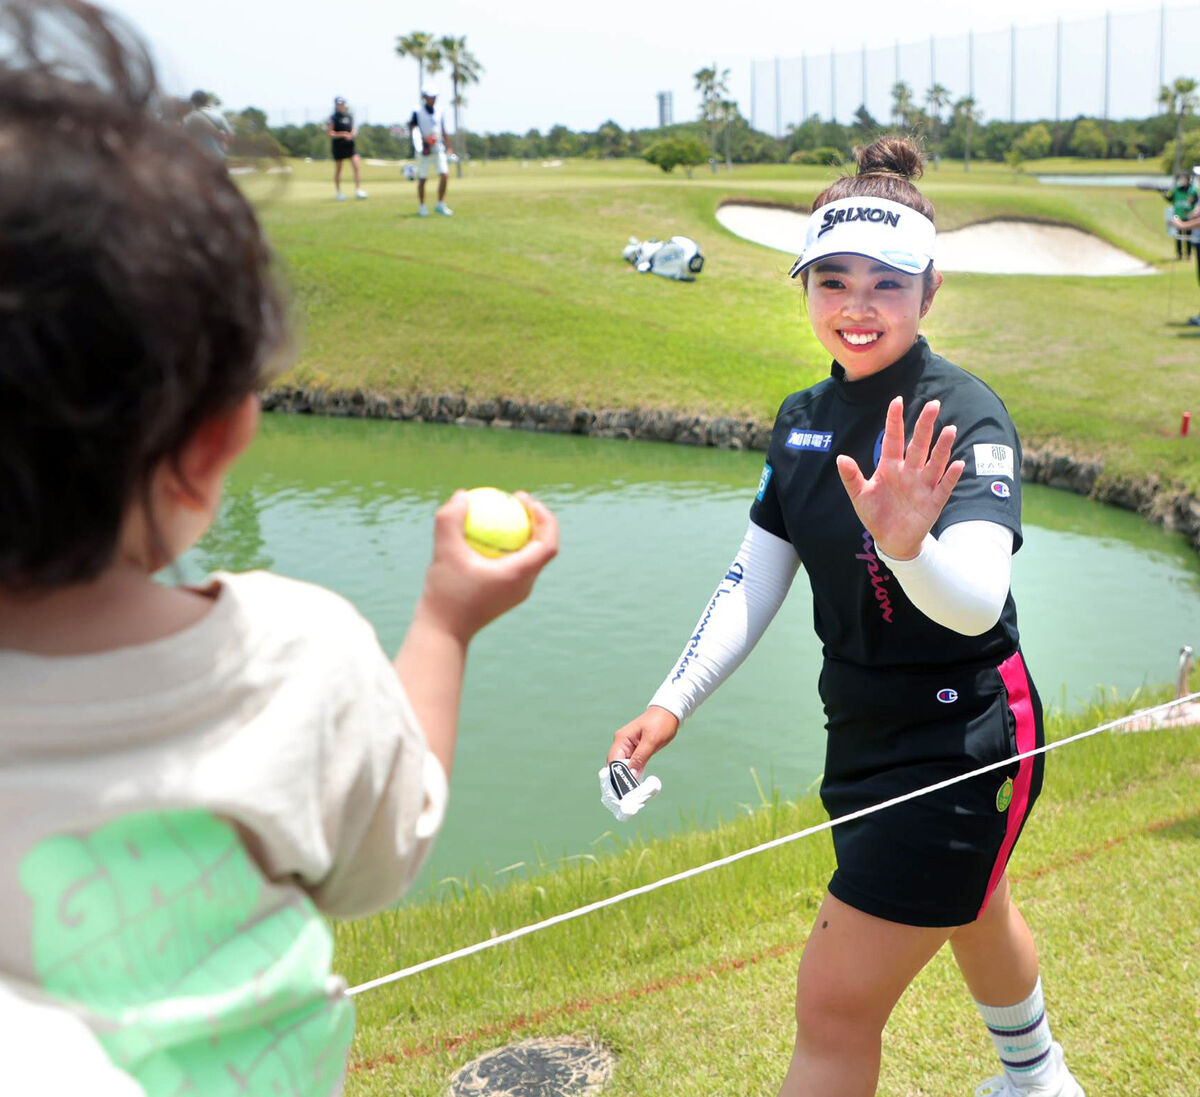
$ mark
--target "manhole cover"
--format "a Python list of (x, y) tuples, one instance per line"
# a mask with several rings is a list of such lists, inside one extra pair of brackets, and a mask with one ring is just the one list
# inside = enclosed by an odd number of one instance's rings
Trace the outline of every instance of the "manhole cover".
[(459, 1069), (451, 1079), (449, 1094), (453, 1097), (589, 1097), (600, 1092), (611, 1077), (615, 1063), (615, 1055), (599, 1045), (583, 1038), (557, 1037), (532, 1039), (491, 1051)]

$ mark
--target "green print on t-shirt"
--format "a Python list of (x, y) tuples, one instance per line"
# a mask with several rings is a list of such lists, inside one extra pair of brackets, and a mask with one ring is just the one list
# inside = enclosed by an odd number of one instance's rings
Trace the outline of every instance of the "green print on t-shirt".
[(186, 1092), (207, 1095), (323, 1095), (337, 1091), (354, 1027), (354, 1009), (347, 998), (325, 993), (333, 945), (327, 928), (308, 898), (296, 894), (286, 906), (261, 907), (265, 881), (230, 824), (201, 810), (127, 816), (86, 835), (59, 835), (40, 842), (22, 861), (19, 877), (34, 907), (32, 952), (36, 971), (50, 995), (84, 1008), (112, 1061), (139, 1081), (149, 1097), (169, 1097)]

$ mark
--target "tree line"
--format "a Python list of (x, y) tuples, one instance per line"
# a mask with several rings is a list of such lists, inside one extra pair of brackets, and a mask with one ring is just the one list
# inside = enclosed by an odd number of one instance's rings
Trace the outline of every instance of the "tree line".
[[(712, 65), (692, 74), (701, 101), (697, 120), (660, 128), (625, 129), (610, 118), (595, 129), (575, 131), (560, 123), (543, 132), (463, 132), (457, 123), (459, 151), (471, 160), (643, 157), (668, 171), (681, 164), (689, 171), (707, 162), (715, 172), (722, 165), (754, 163), (841, 163), (850, 157), (854, 147), (888, 131), (902, 130), (923, 138), (934, 171), (943, 158), (961, 160), (968, 171), (972, 159), (1005, 162), (1018, 169), (1023, 161), (1053, 156), (1076, 156), (1091, 159), (1158, 159), (1163, 170), (1175, 173), (1200, 162), (1200, 96), (1196, 80), (1182, 76), (1161, 89), (1158, 114), (1138, 119), (1106, 120), (1082, 115), (1070, 120), (1035, 119), (1017, 123), (985, 118), (972, 97), (954, 98), (948, 88), (936, 83), (919, 96), (906, 82), (896, 82), (891, 91), (891, 118), (878, 120), (862, 104), (847, 125), (812, 115), (777, 137), (753, 128), (728, 93), (729, 71)], [(325, 122), (268, 127), (265, 113), (253, 107), (227, 114), (235, 128), (234, 154), (327, 158), (330, 154)], [(427, 74), (449, 70), (456, 118), (466, 102), (462, 89), (477, 81), (484, 68), (466, 47), (466, 39), (415, 32), (397, 39), (397, 55), (417, 60), (419, 84)], [(358, 152), (373, 159), (408, 159), (413, 154), (406, 126), (359, 125)]]

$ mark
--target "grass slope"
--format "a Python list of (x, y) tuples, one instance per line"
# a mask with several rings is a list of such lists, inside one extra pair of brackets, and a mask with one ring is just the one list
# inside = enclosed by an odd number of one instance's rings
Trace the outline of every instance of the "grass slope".
[[(639, 162), (566, 162), (558, 169), (503, 163), (473, 164), (464, 179), (450, 182), (455, 218), (417, 219), (413, 191), (394, 168), (366, 168), (367, 202), (334, 203), (326, 164), (296, 164), (286, 184), (264, 176), (248, 178), (296, 297), (300, 353), (286, 381), (318, 387), (501, 395), (591, 407), (653, 407), (770, 419), (783, 396), (826, 375), (828, 359), (808, 330), (800, 288), (786, 278), (788, 257), (734, 237), (715, 223), (719, 203), (735, 198), (804, 206), (832, 176), (830, 169), (776, 166), (669, 176)], [(1200, 447), (1177, 435), (1183, 410), (1200, 414), (1200, 330), (1182, 323), (1198, 304), (1194, 266), (1173, 261), (1158, 194), (1126, 188), (1050, 187), (991, 165), (943, 165), (922, 181), (945, 228), (1003, 216), (1079, 225), (1163, 269), (1159, 276), (1112, 278), (951, 275), (925, 325), (934, 347), (986, 380), (1005, 398), (1028, 445), (1047, 445), (1104, 461), (1107, 476), (1158, 477), (1200, 491)], [(700, 240), (708, 266), (693, 285), (636, 275), (619, 257), (628, 235), (666, 237), (677, 232)]]
[[(791, 1051), (795, 966), (833, 864), (827, 832), (359, 996), (359, 1030), (351, 1060), (347, 1095), (441, 1095), (453, 1070), (489, 1049), (530, 1037), (579, 1034), (597, 1038), (620, 1056), (611, 1096), (775, 1093)], [(1127, 735), (1104, 733), (1048, 755), (1046, 789), (1009, 869), (1016, 895), (1040, 943), (1044, 980), (1054, 1028), (1089, 1093), (1142, 1097), (1190, 1097), (1200, 1064), (1198, 979), (1200, 918), (1194, 892), (1200, 873), (1200, 728)], [(783, 803), (777, 798), (719, 828), (587, 857), (571, 868), (513, 881), (499, 891), (477, 886), (448, 901), (431, 901), (337, 926), (337, 966), (353, 984), (804, 827), (824, 818), (815, 798)], [(936, 1097), (972, 1093), (975, 1083), (996, 1070), (990, 1046), (947, 950), (943, 951), (904, 996), (886, 1033), (881, 1097)], [(1049, 736), (1056, 739), (1112, 718), (1119, 705), (1057, 720)]]

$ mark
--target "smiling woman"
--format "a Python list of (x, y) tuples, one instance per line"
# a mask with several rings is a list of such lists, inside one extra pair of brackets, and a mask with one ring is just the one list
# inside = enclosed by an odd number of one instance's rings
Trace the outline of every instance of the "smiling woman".
[[(918, 148), (907, 138), (882, 138), (858, 153), (858, 174), (839, 179), (816, 197), (793, 274), (805, 284), (814, 334), (833, 359), (830, 378), (783, 400), (743, 543), (682, 654), (644, 713), (617, 731), (609, 755), (639, 774), (685, 719), (748, 655), (781, 605), (801, 564), (808, 575), (824, 660), (818, 686), (828, 722), (822, 801), (841, 825), (833, 837), (837, 864), (799, 967), (794, 1052), (779, 1097), (856, 1097), (876, 1091), (883, 1026), (905, 988), (947, 941), (991, 1032), (1026, 1032), (1019, 1058), (1011, 1055), (1011, 1038), (995, 1038), (1005, 1073), (979, 1091), (1082, 1097), (1045, 1020), (1034, 940), (1010, 897), (1005, 867), (1043, 782), (1041, 758), (1012, 759), (1042, 744), (1041, 704), (1021, 653), (1010, 580), (1012, 554), (1021, 546), (1020, 442), (1003, 403), (984, 383), (932, 352), (918, 330), (942, 280), (934, 265), (934, 208), (911, 182), (923, 169)], [(944, 788), (915, 811), (893, 806), (884, 825), (858, 814), (863, 807), (970, 770), (982, 762), (1004, 767), (1000, 781)]]
[(942, 277), (936, 274), (931, 292), (926, 293), (922, 279), (859, 254), (841, 254), (822, 259), (806, 270), (810, 320), (817, 338), (831, 355), (843, 364), (848, 380), (856, 381), (888, 367), (906, 352), (916, 340), (919, 322), (931, 304)]

